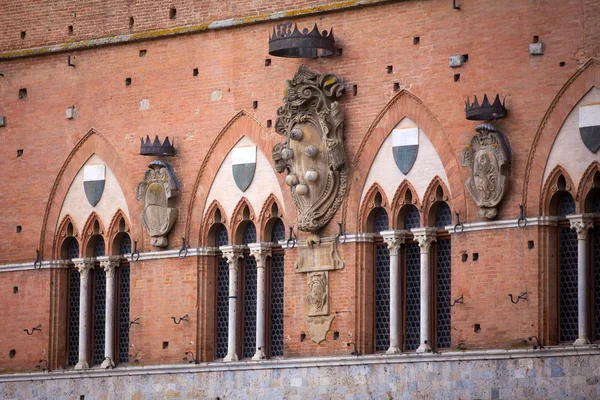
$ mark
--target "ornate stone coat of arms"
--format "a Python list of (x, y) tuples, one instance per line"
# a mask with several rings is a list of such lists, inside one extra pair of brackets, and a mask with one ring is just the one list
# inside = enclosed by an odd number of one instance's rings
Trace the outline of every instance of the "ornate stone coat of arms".
[(179, 185), (176, 177), (170, 164), (163, 161), (151, 161), (144, 175), (144, 180), (137, 186), (137, 197), (138, 201), (143, 201), (144, 205), (144, 209), (141, 216), (143, 224), (150, 236), (152, 245), (158, 247), (166, 247), (168, 243), (167, 235), (177, 219), (178, 213), (176, 206), (176, 200), (178, 193)]
[(508, 186), (508, 168), (510, 160), (510, 156), (507, 145), (501, 132), (490, 124), (481, 124), (475, 129), (479, 134), (472, 137), (470, 146), (466, 147), (463, 153), (462, 164), (471, 170), (471, 175), (466, 182), (467, 189), (480, 209), (477, 215), (481, 218), (493, 219), (498, 215), (497, 207), (501, 201)]
[(336, 213), (341, 204), (347, 188), (348, 170), (346, 164), (343, 130), (343, 115), (338, 102), (333, 99), (340, 96), (343, 90), (343, 85), (335, 75), (312, 72), (302, 64), (292, 80), (288, 81), (283, 105), (277, 112), (278, 116), (275, 126), (275, 131), (287, 140), (273, 147), (273, 156), (277, 173), (287, 172), (286, 182), (291, 188), (292, 196), (298, 210), (298, 229), (308, 232), (315, 232), (327, 224)]

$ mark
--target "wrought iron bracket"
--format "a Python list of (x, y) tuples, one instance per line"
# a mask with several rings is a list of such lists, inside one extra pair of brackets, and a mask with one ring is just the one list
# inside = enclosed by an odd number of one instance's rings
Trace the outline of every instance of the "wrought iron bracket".
[(517, 222), (518, 226), (521, 228), (525, 228), (527, 225), (527, 220), (524, 215), (524, 207), (521, 203), (520, 206), (520, 216)]
[(361, 355), (361, 353), (357, 350), (356, 343), (352, 341), (353, 342), (350, 342), (346, 343), (347, 347), (353, 346), (353, 352), (352, 350), (351, 355), (357, 356), (357, 357)]
[[(185, 357), (183, 357), (182, 361), (187, 361), (191, 364), (192, 363), (197, 364), (199, 363), (197, 359), (195, 357), (193, 352), (191, 351), (187, 351), (183, 354), (185, 354)], [(188, 360), (188, 356), (190, 356), (191, 360)]]
[[(48, 363), (46, 359), (41, 359), (40, 361), (39, 359), (39, 364), (35, 366), (35, 369), (40, 369), (42, 371), (46, 371), (48, 368)], [(43, 366), (40, 364), (44, 363), (45, 365)]]
[(536, 350), (536, 349), (540, 349), (540, 350), (544, 348), (544, 347), (540, 342), (538, 337), (536, 336), (532, 336), (527, 339), (530, 341), (530, 342), (534, 340), (535, 340), (535, 344), (533, 345), (533, 349)]
[[(293, 231), (293, 226), (290, 226), (289, 229), (289, 236), (286, 242), (286, 248), (289, 249), (293, 249), (296, 245), (297, 239), (296, 241), (296, 236)], [(291, 242), (291, 247), (290, 245)]]
[(132, 328), (130, 327), (134, 324), (139, 325), (139, 318), (136, 318), (136, 319), (129, 322), (129, 327)]
[[(345, 243), (347, 239), (347, 236), (345, 232), (343, 231), (341, 222), (338, 222), (339, 230), (339, 232), (336, 238), (337, 242), (341, 245)], [(343, 235), (343, 242), (341, 239)]]
[(32, 334), (36, 331), (40, 331), (41, 332), (42, 328), (41, 330), (42, 325), (40, 323), (38, 326), (31, 329), (31, 331), (30, 333), (28, 329), (24, 329), (25, 332), (29, 335), (34, 335)]
[(520, 300), (527, 300), (527, 292), (522, 292), (518, 297), (517, 295), (516, 302), (513, 298), (513, 296), (512, 294), (508, 294), (508, 297), (509, 295), (511, 301), (513, 304), (517, 304)]
[(464, 225), (460, 220), (460, 212), (455, 212), (456, 218), (457, 218), (457, 222), (454, 227), (454, 233), (458, 234), (459, 235), (463, 233), (464, 229)]
[(34, 262), (34, 269), (41, 269), (42, 265), (42, 262), (40, 258), (40, 254), (39, 249), (36, 249), (36, 258)]
[(452, 307), (456, 305), (457, 304), (464, 304), (464, 295), (461, 295), (461, 296), (453, 301), (450, 305)]
[(187, 313), (185, 316), (181, 317), (177, 320), (176, 321), (176, 317), (171, 317), (171, 318), (175, 324), (179, 324), (183, 321), (188, 321), (189, 323), (189, 317)]
[(184, 258), (187, 256), (188, 250), (186, 244), (185, 237), (182, 237), (182, 241), (181, 248), (179, 251), (178, 256), (180, 258)]
[(134, 246), (133, 250), (131, 254), (131, 261), (134, 262), (138, 261), (140, 257), (140, 253), (138, 249), (137, 248), (137, 240), (134, 240)]

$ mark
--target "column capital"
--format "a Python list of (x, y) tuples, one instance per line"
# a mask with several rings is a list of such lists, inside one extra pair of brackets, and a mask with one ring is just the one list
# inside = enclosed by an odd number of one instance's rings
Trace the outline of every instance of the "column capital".
[(381, 231), (380, 234), (383, 238), (384, 241), (387, 245), (389, 249), (391, 255), (397, 255), (399, 250), (400, 246), (405, 243), (405, 240), (408, 232), (404, 230), (388, 230), (386, 231)]
[(72, 261), (75, 264), (75, 268), (79, 271), (81, 279), (87, 279), (89, 274), (89, 270), (93, 268), (95, 264), (96, 259), (91, 257), (87, 257), (83, 258), (73, 258)]
[(428, 253), (429, 249), (432, 242), (436, 241), (437, 233), (437, 229), (430, 227), (425, 227), (423, 228), (416, 228), (411, 230), (414, 238), (417, 241), (422, 253)]
[(257, 264), (257, 268), (263, 268), (265, 265), (266, 257), (271, 256), (272, 252), (272, 243), (266, 242), (259, 242), (255, 243), (251, 243), (247, 245), (250, 250), (250, 254), (255, 257)]
[(107, 278), (108, 277), (112, 277), (114, 274), (114, 269), (119, 266), (120, 260), (123, 258), (120, 256), (111, 255), (113, 256), (103, 256), (97, 257), (97, 259), (100, 263), (101, 268), (105, 270)]
[(587, 235), (589, 230), (593, 227), (594, 214), (586, 213), (588, 214), (579, 214), (567, 215), (568, 220), (569, 218), (571, 228), (576, 230), (579, 240), (583, 240), (587, 239)]
[(226, 258), (230, 269), (237, 268), (237, 260), (243, 257), (243, 253), (247, 246), (237, 245), (229, 245), (227, 246), (223, 246), (219, 247), (222, 253), (224, 258)]

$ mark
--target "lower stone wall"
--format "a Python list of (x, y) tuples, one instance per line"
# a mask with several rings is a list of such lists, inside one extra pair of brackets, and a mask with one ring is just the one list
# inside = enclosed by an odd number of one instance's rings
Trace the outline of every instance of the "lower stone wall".
[(230, 370), (226, 370), (220, 362), (217, 371), (209, 371), (209, 365), (176, 368), (165, 366), (161, 370), (148, 367), (130, 367), (123, 370), (80, 372), (67, 371), (51, 373), (44, 377), (39, 374), (0, 375), (0, 398), (5, 399), (207, 399), (375, 399), (410, 398), (453, 399), (555, 399), (567, 398), (586, 399), (600, 399), (600, 355), (558, 356), (540, 356), (541, 352), (527, 357), (486, 360), (426, 361), (411, 362), (407, 360), (395, 362), (386, 357), (368, 356), (366, 364), (359, 364), (361, 359), (340, 358), (340, 366), (331, 361), (322, 364), (299, 361), (296, 367), (289, 361), (281, 362), (282, 366), (263, 369), (263, 365), (255, 363), (235, 363)]

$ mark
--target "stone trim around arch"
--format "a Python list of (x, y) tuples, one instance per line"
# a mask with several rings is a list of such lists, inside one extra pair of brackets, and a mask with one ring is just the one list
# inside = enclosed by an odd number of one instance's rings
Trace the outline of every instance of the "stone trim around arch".
[(271, 210), (272, 210), (273, 204), (277, 204), (278, 214), (277, 218), (280, 218), (283, 222), (285, 226), (287, 226), (285, 218), (285, 214), (282, 213), (283, 208), (280, 202), (272, 192), (265, 201), (262, 207), (258, 218), (257, 237), (258, 241), (270, 242), (270, 238), (266, 238), (266, 227), (269, 222), (273, 217)]
[(430, 226), (430, 221), (429, 221), (431, 209), (434, 204), (438, 200), (436, 197), (437, 189), (441, 188), (443, 194), (441, 200), (447, 203), (451, 210), (454, 210), (453, 204), (449, 195), (449, 191), (442, 179), (436, 175), (431, 181), (426, 190), (424, 195), (422, 207), (423, 212), (422, 215), (423, 222), (423, 226)]
[[(343, 220), (346, 224), (346, 231), (352, 231), (362, 224), (359, 216), (353, 217), (348, 217), (348, 210), (355, 210), (359, 209), (361, 197), (368, 172), (381, 146), (392, 130), (406, 116), (421, 128), (436, 150), (449, 180), (452, 203), (466, 212), (467, 206), (463, 181), (463, 172), (456, 154), (442, 125), (431, 110), (417, 97), (407, 90), (401, 90), (385, 106), (376, 117), (364, 136), (353, 160), (355, 182), (351, 181), (345, 206), (343, 208)], [(360, 170), (360, 174), (355, 173)]]
[(586, 202), (591, 191), (599, 186), (594, 186), (594, 180), (595, 174), (600, 172), (600, 162), (594, 160), (586, 169), (579, 182), (576, 193), (577, 197), (575, 197), (579, 209), (583, 213), (590, 212), (586, 210)]
[[(362, 202), (359, 214), (359, 232), (368, 232), (369, 215), (370, 217), (372, 211), (375, 207), (375, 198), (378, 193), (382, 197), (381, 207), (384, 208), (388, 215), (392, 216), (392, 208), (382, 187), (376, 182), (374, 182), (367, 192)], [(390, 217), (389, 220), (392, 225), (392, 218)], [(393, 229), (390, 225), (389, 229)]]
[[(256, 227), (256, 215), (252, 206), (246, 197), (242, 197), (238, 202), (234, 210), (230, 221), (228, 229), (230, 238), (230, 243), (235, 244), (243, 244), (237, 242), (240, 240), (237, 240), (242, 233), (238, 232), (239, 228), (244, 222), (249, 221), (255, 224), (256, 231), (256, 237), (258, 238), (262, 237), (261, 234), (260, 227)], [(248, 220), (244, 219), (243, 213), (246, 207), (248, 207), (249, 215)]]
[(567, 171), (561, 166), (557, 165), (550, 173), (543, 187), (541, 203), (542, 207), (541, 211), (542, 215), (550, 215), (550, 205), (554, 194), (558, 191), (558, 187), (557, 183), (560, 176), (565, 177), (566, 186), (565, 191), (569, 192), (572, 195), (577, 207), (577, 212), (580, 212), (581, 208), (580, 208), (576, 190), (572, 180)]
[(417, 207), (421, 215), (421, 226), (423, 226), (422, 204), (414, 187), (407, 179), (404, 179), (398, 187), (394, 195), (391, 206), (392, 212), (390, 215), (390, 221), (391, 229), (398, 229), (397, 221), (401, 208), (406, 205), (406, 196), (409, 191), (411, 195), (411, 204)]
[[(135, 187), (136, 183), (131, 181), (127, 166), (115, 147), (100, 133), (92, 127), (77, 143), (65, 160), (55, 180), (47, 202), (41, 229), (39, 246), (41, 259), (57, 258), (56, 248), (58, 220), (65, 197), (74, 179), (82, 167), (92, 155), (97, 154), (113, 172), (123, 192), (127, 206), (132, 215), (139, 215), (142, 211), (136, 199)], [(133, 223), (132, 230), (137, 231), (137, 227)]]
[(55, 238), (53, 242), (56, 247), (53, 250), (53, 254), (55, 254), (57, 259), (61, 257), (61, 250), (64, 242), (67, 237), (67, 229), (70, 222), (73, 228), (73, 233), (72, 237), (77, 240), (81, 250), (81, 237), (79, 231), (75, 222), (69, 214), (66, 214), (60, 224), (56, 232), (57, 238)]
[[(222, 205), (216, 199), (212, 201), (205, 214), (200, 234), (200, 244), (207, 247), (213, 246), (209, 243), (209, 234), (211, 231), (211, 229), (215, 223), (223, 224), (227, 229), (228, 225), (228, 218)], [(220, 221), (215, 221), (216, 215), (217, 209), (221, 216)], [(230, 236), (230, 233), (228, 229), (228, 236)], [(231, 241), (231, 237), (229, 237), (229, 241)]]
[[(222, 162), (210, 162), (216, 158), (222, 161), (240, 139), (246, 135), (265, 155), (270, 155), (275, 144), (283, 140), (280, 136), (265, 128), (252, 114), (245, 110), (240, 110), (221, 130), (209, 148), (202, 163), (191, 192), (191, 198), (189, 203), (185, 228), (185, 238), (190, 237), (190, 246), (195, 246), (194, 240), (200, 241), (205, 238), (204, 220), (208, 214), (203, 215), (206, 204), (206, 199), (214, 182), (215, 177), (221, 166)], [(294, 218), (296, 211), (289, 189), (285, 183), (283, 174), (275, 174), (283, 193), (283, 202), (288, 213), (288, 218)], [(275, 171), (273, 160), (267, 156), (268, 161)]]
[[(123, 219), (125, 224), (124, 232), (126, 232), (131, 239), (133, 237), (133, 233), (131, 229), (131, 225), (127, 217), (123, 211), (120, 208), (114, 215), (111, 220), (106, 236), (109, 240), (105, 243), (106, 249), (106, 255), (113, 254), (113, 246), (115, 238), (120, 232), (119, 227), (121, 219)], [(133, 244), (133, 238), (132, 241)]]
[(522, 200), (527, 215), (539, 212), (541, 216), (548, 211), (546, 201), (546, 185), (543, 181), (548, 158), (555, 141), (566, 119), (576, 105), (589, 91), (594, 86), (600, 88), (600, 58), (590, 58), (582, 67), (571, 76), (555, 96), (540, 123), (533, 140), (529, 153), (525, 170), (525, 176), (523, 181)]
[(86, 253), (87, 246), (91, 237), (94, 235), (93, 228), (96, 221), (98, 222), (99, 228), (99, 234), (103, 237), (106, 247), (105, 254), (108, 254), (107, 249), (107, 233), (104, 225), (102, 221), (96, 213), (97, 212), (92, 212), (87, 219), (83, 229), (82, 234), (80, 240), (81, 247), (80, 248), (80, 254), (82, 254), (82, 257), (87, 257), (87, 255), (83, 255)]

